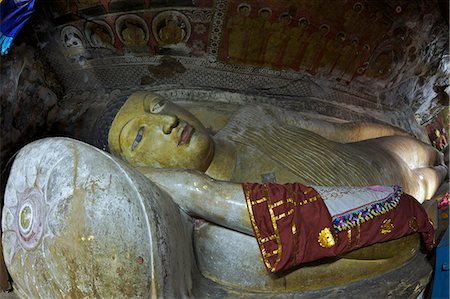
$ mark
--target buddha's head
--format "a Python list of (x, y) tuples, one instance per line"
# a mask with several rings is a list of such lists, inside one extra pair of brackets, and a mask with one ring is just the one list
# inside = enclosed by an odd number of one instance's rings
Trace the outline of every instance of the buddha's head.
[(286, 25), (290, 24), (291, 20), (291, 16), (287, 14), (284, 14), (280, 16), (279, 20), (282, 25)]
[(238, 14), (242, 16), (249, 16), (251, 9), (250, 5), (243, 3), (244, 4), (240, 4), (237, 9), (238, 10)]
[(212, 139), (205, 128), (197, 118), (183, 108), (155, 94), (147, 92), (137, 92), (128, 97), (115, 116), (108, 133), (107, 144), (111, 153), (122, 158), (135, 167), (147, 166), (161, 168), (181, 168), (205, 171), (210, 164), (214, 153), (214, 144)]
[(305, 28), (309, 26), (309, 21), (305, 18), (301, 18), (300, 20), (299, 18), (298, 25), (299, 26)]
[(259, 12), (259, 16), (263, 18), (264, 19), (269, 19), (272, 13), (271, 14), (271, 9), (269, 8), (262, 8)]

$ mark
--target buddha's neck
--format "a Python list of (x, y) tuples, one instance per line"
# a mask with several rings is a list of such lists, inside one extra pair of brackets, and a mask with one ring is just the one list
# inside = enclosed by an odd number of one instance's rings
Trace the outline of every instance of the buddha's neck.
[(232, 176), (235, 167), (236, 161), (236, 150), (233, 144), (229, 142), (220, 139), (218, 140), (214, 140), (214, 156), (210, 165), (205, 173), (209, 176), (215, 179), (222, 180), (230, 180)]

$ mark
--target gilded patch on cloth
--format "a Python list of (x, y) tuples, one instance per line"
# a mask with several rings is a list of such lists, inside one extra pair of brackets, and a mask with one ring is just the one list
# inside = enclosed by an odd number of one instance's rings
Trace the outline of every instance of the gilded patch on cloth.
[(394, 226), (391, 219), (385, 219), (380, 227), (380, 233), (383, 234), (387, 234), (391, 233), (394, 228)]
[(297, 229), (295, 223), (293, 223), (291, 229), (292, 230), (292, 234), (295, 235), (297, 233)]
[(330, 229), (329, 228), (325, 228), (319, 233), (318, 237), (318, 241), (321, 247), (328, 248), (329, 248), (333, 247), (336, 243), (335, 239)]
[[(328, 212), (321, 196), (311, 188), (311, 192), (308, 192), (306, 197), (303, 193), (306, 187), (300, 184), (265, 184), (249, 183), (247, 184), (242, 184), (246, 200), (247, 208), (250, 218), (250, 222), (256, 238), (266, 270), (270, 273), (277, 272), (294, 265), (298, 265), (303, 259), (302, 249), (306, 246), (313, 246), (316, 250), (318, 247), (314, 240), (318, 235), (320, 231), (320, 227), (327, 229), (328, 235), (324, 232), (318, 241), (325, 245), (319, 245), (328, 248), (334, 246), (337, 242), (335, 232), (330, 225)], [(315, 228), (306, 226), (306, 234), (303, 233), (301, 212), (307, 213), (311, 210), (313, 211), (318, 210), (322, 213), (326, 220), (321, 222), (322, 225)], [(312, 237), (313, 240), (308, 239)]]
[[(286, 213), (282, 213), (281, 215), (275, 215), (274, 208), (283, 204), (284, 204), (284, 201), (278, 201), (273, 203), (268, 190), (267, 185), (263, 185), (265, 195), (261, 198), (256, 200), (252, 200), (252, 196), (250, 196), (250, 191), (244, 191), (246, 199), (247, 207), (249, 213), (252, 226), (255, 232), (256, 237), (261, 251), (263, 260), (267, 268), (270, 272), (274, 272), (281, 258), (282, 251), (282, 247), (278, 227), (276, 221), (286, 216)], [(255, 216), (253, 210), (253, 206), (259, 205), (264, 203), (267, 207), (272, 222), (273, 234), (265, 237), (262, 237), (258, 226), (256, 222)], [(278, 248), (267, 253), (265, 245), (270, 242), (274, 242)], [(273, 263), (268, 259), (273, 256), (276, 256), (276, 259)]]
[(414, 217), (410, 219), (408, 223), (410, 228), (415, 232), (417, 232), (419, 229), (419, 227), (416, 217)]

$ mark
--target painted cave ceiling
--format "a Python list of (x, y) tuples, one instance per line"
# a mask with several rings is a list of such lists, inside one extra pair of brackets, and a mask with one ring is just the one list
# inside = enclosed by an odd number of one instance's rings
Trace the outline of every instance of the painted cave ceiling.
[[(445, 87), (445, 73), (448, 67), (448, 23), (444, 21), (438, 1), (412, 1), (400, 0), (378, 1), (342, 0), (290, 1), (221, 1), (203, 0), (199, 1), (101, 0), (54, 0), (45, 10), (51, 22), (52, 32), (42, 26), (41, 38), (52, 41), (48, 58), (66, 88), (73, 89), (126, 87), (156, 84), (176, 84), (233, 90), (268, 91), (267, 78), (273, 77), (273, 83), (284, 77), (287, 85), (293, 85), (302, 80), (351, 93), (361, 93), (361, 98), (379, 105), (396, 106), (400, 104), (408, 106), (423, 120), (430, 117), (434, 86)], [(183, 66), (152, 69), (151, 65), (162, 55), (177, 57)], [(292, 91), (274, 90), (287, 95), (311, 95), (303, 90), (291, 86)], [(219, 74), (234, 73), (224, 82)], [(189, 75), (186, 69), (195, 68), (195, 75)], [(253, 77), (249, 83), (248, 74)]]

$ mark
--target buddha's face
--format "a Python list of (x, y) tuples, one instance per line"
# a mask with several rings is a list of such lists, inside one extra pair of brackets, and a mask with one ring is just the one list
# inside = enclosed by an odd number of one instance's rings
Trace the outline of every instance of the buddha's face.
[(269, 10), (265, 9), (263, 10), (261, 10), (260, 15), (263, 19), (268, 19), (270, 17), (271, 13)]
[(250, 12), (250, 8), (248, 7), (249, 6), (243, 5), (239, 7), (238, 10), (240, 15), (243, 16), (248, 16)]
[(288, 25), (290, 22), (290, 16), (288, 15), (283, 15), (282, 17), (281, 15), (280, 22), (283, 25)]
[(109, 133), (109, 145), (112, 152), (119, 155), (133, 166), (146, 166), (162, 168), (181, 168), (205, 171), (211, 162), (214, 151), (213, 141), (202, 124), (190, 113), (179, 106), (156, 95), (147, 93), (134, 93), (126, 102), (115, 118)]

